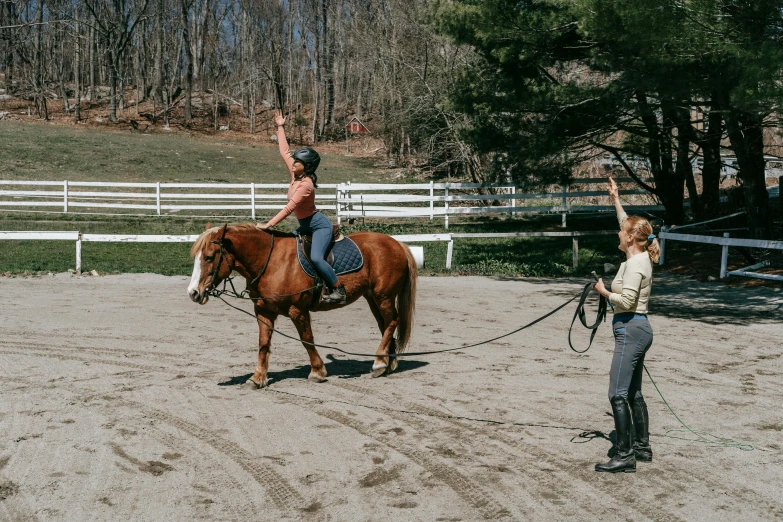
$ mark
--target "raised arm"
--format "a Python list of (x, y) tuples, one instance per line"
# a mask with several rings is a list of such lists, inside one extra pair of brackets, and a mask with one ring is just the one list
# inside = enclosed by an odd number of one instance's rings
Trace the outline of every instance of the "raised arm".
[(619, 198), (619, 191), (617, 186), (615, 182), (612, 177), (608, 177), (608, 191), (611, 199), (615, 207), (618, 221), (621, 227), (624, 220), (628, 217), (621, 204)]
[(276, 111), (274, 117), (274, 121), (277, 127), (277, 136), (280, 153), (288, 169), (291, 176), (291, 180), (293, 181), (294, 177), (293, 167), (294, 163), (287, 141), (285, 134), (284, 127), (286, 119), (280, 111)]

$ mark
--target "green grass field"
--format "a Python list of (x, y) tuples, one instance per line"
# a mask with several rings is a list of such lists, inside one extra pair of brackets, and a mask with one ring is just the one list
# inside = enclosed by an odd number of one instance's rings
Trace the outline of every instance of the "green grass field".
[[(219, 136), (209, 137), (159, 133), (151, 134), (39, 123), (34, 124), (0, 120), (0, 180), (62, 180), (85, 181), (152, 182), (286, 183), (288, 174), (280, 159), (276, 144), (266, 139), (256, 144), (226, 141)], [(345, 156), (327, 153), (323, 154), (319, 174), (320, 181), (324, 183), (388, 181), (389, 173), (376, 168), (370, 159)]]
[[(3, 121), (0, 125), (0, 179), (14, 180), (147, 181), (213, 182), (284, 182), (286, 175), (275, 146), (224, 142), (219, 138), (193, 137), (181, 134), (145, 134), (42, 124), (25, 124)], [(615, 237), (611, 236), (580, 237), (580, 266), (576, 271), (571, 268), (571, 238), (461, 239), (455, 241), (452, 271), (445, 270), (446, 243), (424, 243), (426, 266), (424, 274), (464, 274), (510, 276), (551, 276), (584, 275), (608, 262), (617, 263), (619, 259)], [(144, 217), (98, 216), (54, 213), (19, 213), (0, 210), (0, 230), (13, 231), (54, 230), (112, 234), (196, 234), (204, 229), (206, 220), (180, 217)], [(100, 273), (133, 273), (150, 272), (168, 275), (189, 275), (193, 265), (188, 254), (190, 244), (117, 244), (85, 243), (82, 248), (83, 271), (96, 270)], [(0, 272), (12, 274), (62, 272), (75, 267), (75, 245), (71, 242), (43, 241), (3, 241), (0, 245)], [(454, 219), (450, 232), (502, 232), (559, 230), (560, 215), (511, 218), (504, 216), (485, 216)], [(378, 167), (372, 160), (325, 153), (320, 171), (320, 182), (389, 182), (389, 171)], [(443, 220), (421, 218), (404, 221), (380, 220), (359, 220), (343, 228), (346, 233), (369, 230), (390, 234), (444, 233)], [(600, 218), (569, 216), (569, 230), (610, 230), (616, 227), (615, 217), (608, 215)], [(289, 218), (279, 228), (289, 230), (295, 227), (295, 219)]]

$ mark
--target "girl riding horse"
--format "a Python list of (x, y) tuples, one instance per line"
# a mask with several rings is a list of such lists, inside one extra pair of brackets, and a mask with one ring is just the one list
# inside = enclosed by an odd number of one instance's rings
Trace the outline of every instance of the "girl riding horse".
[(333, 228), (329, 218), (317, 211), (315, 204), (315, 190), (317, 186), (317, 177), (316, 170), (320, 162), (320, 155), (311, 148), (300, 148), (292, 154), (289, 149), (284, 130), (286, 119), (280, 111), (276, 111), (274, 116), (280, 153), (290, 173), (291, 177), (288, 193), (288, 203), (279, 213), (266, 223), (256, 225), (260, 229), (265, 230), (274, 226), (293, 213), (299, 221), (298, 233), (312, 235), (311, 261), (314, 267), (328, 286), (328, 290), (321, 300), (326, 303), (345, 304), (347, 300), (345, 288), (340, 284), (333, 268), (325, 259), (332, 240)]

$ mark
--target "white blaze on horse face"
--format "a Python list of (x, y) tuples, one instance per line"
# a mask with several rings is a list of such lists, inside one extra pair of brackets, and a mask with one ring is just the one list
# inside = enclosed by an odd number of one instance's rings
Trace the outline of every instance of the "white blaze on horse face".
[(191, 280), (187, 290), (189, 296), (193, 299), (194, 292), (198, 293), (198, 289), (199, 283), (201, 276), (201, 252), (194, 258), (194, 266)]

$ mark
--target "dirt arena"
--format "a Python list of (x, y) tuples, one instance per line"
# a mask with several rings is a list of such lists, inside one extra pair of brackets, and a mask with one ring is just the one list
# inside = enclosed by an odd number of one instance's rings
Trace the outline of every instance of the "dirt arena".
[[(370, 379), (371, 360), (356, 360), (321, 349), (331, 378), (323, 384), (309, 383), (306, 352), (299, 343), (274, 335), (269, 388), (252, 392), (239, 387), (254, 369), (257, 329), (253, 321), (213, 299), (205, 307), (192, 304), (185, 294), (188, 278), (139, 275), (79, 278), (66, 274), (36, 278), (0, 278), (0, 391), (0, 520), (482, 520), (770, 520), (783, 518), (783, 438), (781, 341), (783, 312), (783, 289), (736, 288), (667, 276), (657, 277), (652, 302), (655, 338), (647, 364), (675, 411), (692, 426), (755, 444), (755, 451), (713, 447), (665, 437), (665, 430), (678, 425), (646, 379), (644, 385), (651, 418), (652, 464), (640, 463), (636, 474), (595, 474), (593, 464), (605, 458), (613, 426), (606, 394), (612, 344), (609, 322), (602, 326), (588, 355), (572, 354), (565, 341), (573, 306), (522, 333), (481, 348), (451, 354), (406, 359), (390, 378)], [(583, 281), (422, 277), (419, 282), (417, 317), (410, 351), (437, 349), (490, 338), (530, 321), (580, 291)], [(314, 316), (315, 341), (373, 353), (380, 339), (368, 307), (361, 301), (342, 310)], [(294, 327), (283, 319), (282, 330), (294, 334)], [(578, 342), (586, 342), (587, 331), (579, 329)]]

